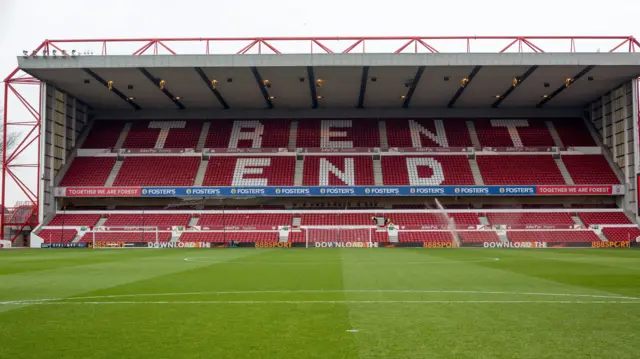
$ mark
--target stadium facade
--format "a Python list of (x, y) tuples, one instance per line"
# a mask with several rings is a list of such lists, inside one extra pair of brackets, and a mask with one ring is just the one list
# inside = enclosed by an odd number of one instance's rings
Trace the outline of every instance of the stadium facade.
[[(478, 243), (486, 247), (529, 247), (575, 243), (630, 243), (640, 234), (637, 225), (638, 142), (640, 54), (635, 53), (638, 40), (626, 37), (455, 37), (49, 40), (18, 57), (18, 68), (5, 79), (5, 136), (18, 126), (29, 129), (17, 148), (3, 152), (3, 203), (12, 180), (28, 199), (2, 215), (3, 238), (24, 246), (29, 234), (47, 244), (118, 243), (169, 242), (169, 247), (194, 246), (176, 243), (258, 243), (262, 246), (315, 242), (337, 247), (411, 243), (427, 247)], [(613, 42), (610, 52), (577, 52), (581, 42)], [(9, 95), (20, 101), (34, 119), (11, 118)], [(505, 44), (495, 53), (473, 53), (471, 46), (480, 41)], [(30, 188), (15, 169), (31, 169), (38, 179), (36, 188)], [(39, 86), (40, 99), (30, 102), (18, 89), (22, 86)], [(568, 52), (545, 52), (540, 42), (566, 42)], [(242, 44), (236, 54), (214, 54), (215, 44)], [(25, 163), (18, 160), (30, 146), (38, 147), (38, 163)], [(308, 53), (283, 53), (276, 44), (304, 44)], [(435, 42), (462, 43), (462, 52), (439, 52)], [(132, 55), (111, 55), (113, 47), (142, 44)], [(177, 55), (176, 47), (197, 45), (205, 47), (201, 54)], [(337, 54), (328, 43), (345, 42), (349, 45)], [(79, 47), (99, 45), (98, 56)], [(379, 44), (399, 44), (397, 48), (382, 50)]]

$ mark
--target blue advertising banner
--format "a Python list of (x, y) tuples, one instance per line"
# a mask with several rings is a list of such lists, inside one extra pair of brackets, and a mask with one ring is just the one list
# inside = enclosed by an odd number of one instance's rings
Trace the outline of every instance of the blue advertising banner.
[(545, 186), (359, 186), (349, 187), (345, 186), (309, 187), (296, 186), (284, 187), (141, 187), (57, 187), (54, 192), (56, 197), (292, 197), (315, 196), (319, 197), (370, 196), (533, 196), (566, 195), (623, 195), (625, 189), (623, 185), (571, 186), (550, 186)]
[(445, 186), (419, 187), (403, 186), (399, 187), (385, 186), (357, 186), (355, 187), (143, 187), (141, 191), (141, 197), (245, 197), (268, 196), (287, 197), (310, 196), (441, 196), (477, 196), (481, 195), (530, 196), (536, 195), (536, 186)]

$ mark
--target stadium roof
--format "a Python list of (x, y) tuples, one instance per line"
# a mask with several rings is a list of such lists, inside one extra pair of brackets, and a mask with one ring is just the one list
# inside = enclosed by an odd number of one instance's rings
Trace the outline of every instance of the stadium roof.
[[(38, 79), (48, 82), (99, 110), (154, 109), (238, 109), (383, 108), (455, 108), (462, 109), (485, 108), (577, 108), (623, 83), (640, 76), (640, 54), (634, 53), (640, 42), (631, 36), (561, 37), (511, 37), (359, 37), (127, 39), (47, 40), (32, 52), (25, 51), (19, 59), (19, 68)], [(600, 52), (596, 46), (588, 52), (577, 52), (576, 42), (601, 45), (603, 41), (614, 41), (611, 52)], [(134, 55), (107, 56), (107, 45), (121, 47), (141, 45), (140, 49), (123, 52)], [(498, 46), (495, 53), (473, 53), (472, 47), (478, 40)], [(77, 52), (62, 49), (101, 45), (100, 56), (93, 56), (91, 51)], [(544, 52), (554, 45), (568, 40), (569, 52)], [(466, 48), (457, 48), (454, 44), (466, 44)], [(179, 52), (203, 55), (175, 55)], [(214, 55), (212, 49), (226, 53)], [(238, 52), (232, 47), (244, 45)], [(205, 52), (197, 47), (206, 45)]]
[[(223, 108), (334, 108), (363, 107), (378, 108), (401, 107), (470, 108), (495, 107), (573, 107), (583, 105), (613, 88), (640, 75), (640, 54), (631, 53), (551, 54), (521, 53), (486, 54), (325, 54), (303, 55), (190, 55), (126, 56), (19, 57), (19, 68), (37, 78), (50, 83), (97, 109), (115, 109), (132, 108), (153, 109), (187, 108), (194, 109)], [(107, 90), (110, 80), (114, 91)]]

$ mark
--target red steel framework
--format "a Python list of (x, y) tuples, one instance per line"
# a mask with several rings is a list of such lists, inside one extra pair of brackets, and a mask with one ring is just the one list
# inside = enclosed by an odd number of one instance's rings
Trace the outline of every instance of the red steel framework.
[[(504, 46), (494, 52), (503, 53), (509, 51), (522, 52), (545, 53), (544, 49), (535, 43), (550, 41), (568, 43), (568, 52), (579, 52), (575, 42), (586, 41), (603, 41), (616, 43), (608, 52), (624, 51), (629, 52), (640, 51), (640, 43), (634, 36), (402, 36), (380, 37), (247, 37), (225, 38), (155, 38), (46, 40), (33, 50), (25, 52), (25, 56), (56, 56), (59, 51), (61, 56), (76, 56), (76, 51), (69, 52), (66, 46), (101, 46), (100, 55), (108, 55), (109, 45), (116, 45), (125, 43), (142, 45), (131, 55), (140, 55), (179, 54), (169, 46), (175, 44), (203, 44), (204, 50), (199, 53), (212, 54), (212, 46), (221, 43), (238, 43), (240, 47), (234, 54), (259, 53), (279, 54), (286, 53), (277, 48), (273, 43), (289, 43), (306, 44), (310, 50), (306, 53), (313, 53), (319, 49), (321, 53), (352, 53), (359, 52), (366, 53), (366, 45), (373, 43), (402, 43), (401, 47), (385, 52), (400, 53), (420, 52), (435, 53), (441, 52), (432, 44), (443, 40), (465, 46), (458, 53), (465, 52), (470, 54), (472, 43), (484, 41), (505, 42)], [(4, 239), (6, 226), (16, 227), (17, 231), (10, 239), (12, 243), (27, 226), (33, 227), (38, 224), (40, 173), (40, 134), (43, 87), (41, 81), (24, 73), (20, 74), (20, 69), (16, 68), (4, 80), (4, 101), (2, 175), (2, 194), (1, 203), (6, 207), (7, 179), (11, 179), (27, 200), (17, 203), (13, 213), (1, 212), (0, 238)], [(14, 96), (27, 110), (33, 119), (10, 120), (9, 96)], [(24, 177), (14, 172), (15, 168), (37, 168), (37, 183), (35, 192), (24, 183)], [(7, 135), (16, 126), (27, 127), (26, 133), (13, 149), (7, 149)], [(16, 161), (24, 151), (33, 146), (37, 146), (38, 157), (35, 163), (20, 163)], [(39, 86), (40, 91), (36, 106), (19, 91), (24, 86)], [(340, 51), (332, 50), (342, 42), (349, 45)], [(640, 78), (636, 84), (639, 104), (640, 102)], [(490, 52), (483, 48), (483, 52)]]

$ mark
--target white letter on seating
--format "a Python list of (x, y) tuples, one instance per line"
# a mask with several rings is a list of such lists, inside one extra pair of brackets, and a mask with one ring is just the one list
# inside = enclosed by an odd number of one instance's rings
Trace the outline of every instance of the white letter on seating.
[(353, 148), (353, 141), (332, 141), (331, 138), (342, 137), (347, 137), (347, 131), (332, 131), (332, 129), (337, 128), (352, 128), (352, 120), (321, 120), (321, 135), (320, 148)]
[(268, 167), (271, 162), (271, 158), (238, 158), (234, 172), (232, 182), (232, 186), (267, 186), (268, 178), (244, 178), (244, 174), (262, 174), (265, 169), (260, 167)]
[(445, 131), (444, 125), (442, 120), (434, 120), (436, 132), (435, 134), (431, 132), (417, 122), (413, 120), (409, 120), (409, 125), (411, 134), (412, 142), (414, 148), (422, 148), (422, 142), (420, 136), (421, 133), (442, 147), (449, 147)]
[(171, 128), (186, 128), (186, 121), (151, 121), (148, 127), (151, 128), (160, 129), (160, 133), (155, 144), (154, 148), (159, 149), (164, 148), (165, 143), (168, 135)]
[[(256, 121), (234, 121), (231, 136), (229, 143), (228, 148), (238, 148), (238, 142), (241, 140), (251, 140), (252, 144), (251, 148), (261, 148), (262, 138), (264, 130), (264, 125), (260, 121), (254, 120)], [(244, 129), (253, 129), (250, 132), (242, 131)], [(213, 121), (212, 123), (214, 126), (215, 124)]]
[[(423, 158), (407, 157), (406, 159), (409, 182), (410, 186), (438, 186), (444, 182), (445, 178), (442, 166), (439, 162), (432, 158)], [(433, 172), (431, 177), (420, 178), (419, 176), (418, 167), (423, 167), (425, 166), (431, 168)]]
[(337, 177), (346, 185), (351, 186), (355, 186), (354, 163), (354, 158), (344, 158), (344, 171), (341, 171), (335, 166), (325, 158), (320, 158), (319, 185), (322, 186), (329, 186), (329, 174), (330, 172)]
[(491, 120), (491, 125), (494, 127), (506, 127), (512, 140), (514, 147), (524, 147), (518, 132), (517, 127), (528, 127), (529, 125), (527, 120)]

